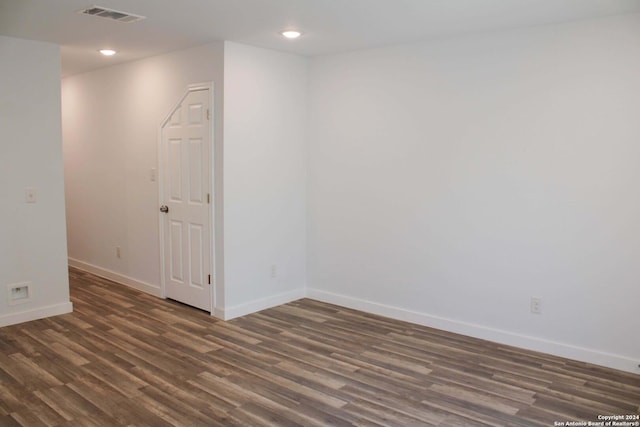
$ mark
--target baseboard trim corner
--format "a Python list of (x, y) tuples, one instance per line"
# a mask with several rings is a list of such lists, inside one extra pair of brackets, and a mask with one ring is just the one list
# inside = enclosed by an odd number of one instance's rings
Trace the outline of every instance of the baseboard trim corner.
[(162, 297), (160, 287), (132, 278), (110, 270), (82, 261), (72, 258), (68, 258), (68, 262), (70, 266), (87, 272), (95, 275), (133, 288), (160, 298)]
[(300, 288), (268, 297), (255, 300), (231, 307), (226, 308), (216, 309), (216, 316), (224, 320), (229, 320), (287, 303), (298, 300), (305, 297), (306, 293), (304, 288)]
[(2, 315), (0, 317), (0, 327), (12, 325), (50, 317), (70, 313), (73, 311), (73, 306), (71, 302), (63, 302), (65, 303), (56, 304), (24, 311)]

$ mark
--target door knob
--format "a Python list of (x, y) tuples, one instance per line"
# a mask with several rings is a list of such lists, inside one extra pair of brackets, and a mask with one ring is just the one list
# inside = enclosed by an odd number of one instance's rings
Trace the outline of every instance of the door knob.
[(164, 213), (168, 213), (169, 209), (168, 206), (164, 205), (163, 204), (160, 208), (160, 211)]

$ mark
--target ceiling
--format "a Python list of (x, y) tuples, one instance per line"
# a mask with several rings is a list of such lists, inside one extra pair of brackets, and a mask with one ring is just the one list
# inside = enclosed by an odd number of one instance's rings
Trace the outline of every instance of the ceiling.
[[(471, 33), (595, 18), (610, 15), (640, 12), (640, 0), (54, 0), (0, 0), (0, 35), (51, 42), (61, 45), (63, 75), (69, 75), (114, 64), (221, 40), (227, 40), (304, 55), (319, 55)], [(78, 14), (79, 10), (96, 5), (145, 16), (145, 20), (129, 24)], [(290, 28), (300, 29), (304, 34), (298, 40), (285, 40), (278, 32)], [(107, 47), (118, 50), (119, 54), (110, 58), (100, 56), (96, 50)]]

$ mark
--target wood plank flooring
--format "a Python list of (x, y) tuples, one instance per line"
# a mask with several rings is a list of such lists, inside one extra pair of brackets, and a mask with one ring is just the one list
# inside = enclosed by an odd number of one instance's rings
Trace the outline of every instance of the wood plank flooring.
[(74, 313), (0, 329), (0, 426), (14, 426), (436, 426), (553, 426), (555, 421), (597, 421), (597, 415), (640, 414), (640, 376), (504, 346), (384, 318), (305, 299), (228, 322), (217, 321), (207, 314), (171, 301), (165, 301), (77, 270), (70, 271)]

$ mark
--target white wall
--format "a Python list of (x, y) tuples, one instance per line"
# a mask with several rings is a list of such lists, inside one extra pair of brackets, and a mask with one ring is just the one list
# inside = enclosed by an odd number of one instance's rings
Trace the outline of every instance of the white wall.
[[(70, 256), (83, 265), (114, 273), (116, 278), (155, 293), (159, 284), (157, 186), (149, 181), (149, 170), (157, 164), (157, 126), (189, 82), (215, 80), (216, 103), (217, 207), (216, 233), (223, 248), (217, 249), (217, 315), (230, 318), (294, 299), (306, 294), (312, 297), (480, 337), (637, 372), (640, 343), (632, 338), (640, 326), (634, 303), (640, 295), (636, 257), (640, 246), (638, 175), (640, 81), (634, 76), (640, 65), (640, 16), (631, 16), (481, 35), (314, 58), (309, 71), (308, 59), (229, 42), (178, 52), (68, 78), (62, 83)], [(528, 308), (531, 296), (543, 298), (543, 315), (532, 315)], [(114, 246), (123, 247), (123, 259), (116, 259)]]
[[(640, 119), (640, 15), (481, 35), (314, 58), (310, 78), (310, 129), (308, 205), (308, 284), (310, 296), (472, 335), (585, 360), (636, 372), (640, 353), (638, 302), (640, 298), (640, 190)], [(530, 314), (530, 297), (543, 298), (542, 315)]]
[[(223, 43), (212, 44), (123, 64), (65, 78), (62, 85), (64, 151), (66, 184), (69, 255), (72, 264), (109, 277), (158, 295), (160, 294), (160, 275), (158, 182), (151, 182), (151, 168), (158, 168), (158, 132), (162, 121), (169, 114), (191, 83), (214, 82), (215, 145), (222, 145)], [(121, 259), (116, 258), (115, 246), (121, 247)], [(221, 267), (216, 273), (221, 275), (216, 282), (223, 283)], [(221, 198), (221, 191), (215, 191), (215, 196)]]
[[(218, 43), (69, 77), (63, 80), (63, 127), (70, 259), (72, 264), (159, 295), (158, 186), (150, 178), (150, 169), (157, 167), (158, 127), (190, 83), (215, 81), (216, 207), (216, 295), (215, 315), (230, 318), (304, 296), (305, 276), (305, 227), (306, 153), (305, 149), (307, 61), (301, 57), (230, 43)], [(116, 257), (115, 246), (122, 247), (122, 259)], [(272, 278), (272, 265), (276, 266), (276, 277)]]
[[(60, 49), (55, 45), (0, 36), (0, 98), (0, 127), (3, 131), (0, 155), (0, 326), (32, 320), (43, 317), (70, 312), (69, 291), (67, 270), (60, 112)], [(23, 304), (9, 305), (7, 288), (10, 284), (29, 282), (30, 298)], [(25, 187), (36, 188), (38, 201), (34, 204), (25, 203)]]
[[(298, 298), (304, 295), (306, 268), (305, 262), (306, 186), (306, 152), (305, 135), (307, 112), (307, 60), (301, 57), (234, 43), (226, 42), (224, 62), (225, 75), (224, 98), (224, 263), (226, 297), (224, 318), (230, 318)], [(274, 279), (271, 269), (275, 265), (277, 271)]]

